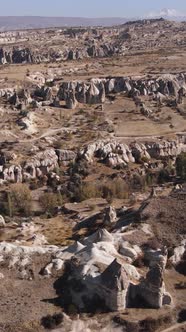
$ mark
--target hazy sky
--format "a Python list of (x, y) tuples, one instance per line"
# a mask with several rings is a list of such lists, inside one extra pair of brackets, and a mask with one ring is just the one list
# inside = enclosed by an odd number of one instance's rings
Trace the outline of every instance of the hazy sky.
[(175, 9), (174, 13), (182, 14), (186, 14), (186, 0), (117, 0), (0, 0), (0, 16), (32, 15), (43, 16), (68, 16), (91, 17), (132, 17), (141, 16), (150, 13), (158, 13), (164, 8)]

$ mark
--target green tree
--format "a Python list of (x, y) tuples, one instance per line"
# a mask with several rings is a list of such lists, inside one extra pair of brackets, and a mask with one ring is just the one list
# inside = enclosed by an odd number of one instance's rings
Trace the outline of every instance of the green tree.
[(177, 157), (176, 162), (176, 170), (177, 176), (178, 176), (184, 181), (186, 181), (186, 153), (182, 153)]

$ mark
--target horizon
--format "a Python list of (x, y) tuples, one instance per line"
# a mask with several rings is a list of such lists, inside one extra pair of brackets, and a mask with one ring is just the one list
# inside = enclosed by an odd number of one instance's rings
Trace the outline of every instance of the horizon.
[(8, 0), (1, 4), (1, 17), (36, 17), (69, 17), (92, 18), (124, 18), (160, 16), (167, 13), (170, 16), (182, 16), (186, 15), (186, 5), (185, 0), (177, 0), (176, 4), (174, 0), (158, 0), (154, 3), (143, 0), (140, 1), (136, 0), (131, 1), (125, 0), (115, 0), (114, 5), (111, 0), (95, 0), (87, 5), (84, 0), (77, 0), (79, 1), (69, 0), (67, 2), (63, 0), (53, 0), (52, 5), (49, 0), (33, 0), (25, 3), (25, 0)]

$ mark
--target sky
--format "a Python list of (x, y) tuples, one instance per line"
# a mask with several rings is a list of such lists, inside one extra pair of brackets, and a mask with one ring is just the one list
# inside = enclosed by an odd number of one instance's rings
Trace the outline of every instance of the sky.
[(169, 9), (168, 13), (172, 16), (179, 15), (186, 15), (186, 0), (112, 0), (4, 0), (0, 0), (0, 16), (55, 16), (78, 17), (139, 17), (147, 15), (151, 16), (161, 14), (162, 9)]

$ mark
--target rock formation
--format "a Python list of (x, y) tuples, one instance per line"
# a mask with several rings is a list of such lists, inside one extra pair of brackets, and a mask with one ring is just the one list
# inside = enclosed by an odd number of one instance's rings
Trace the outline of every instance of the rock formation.
[(117, 214), (115, 208), (111, 206), (109, 206), (109, 207), (105, 209), (104, 214), (105, 214), (104, 217), (104, 224), (106, 225), (110, 225), (114, 224), (117, 220)]
[(138, 293), (140, 297), (144, 300), (147, 305), (148, 306), (152, 308), (161, 308), (164, 304), (170, 305), (172, 301), (170, 294), (165, 291), (165, 286), (163, 280), (163, 273), (164, 269), (157, 264), (151, 268), (147, 274), (145, 279), (141, 282), (138, 288)]

